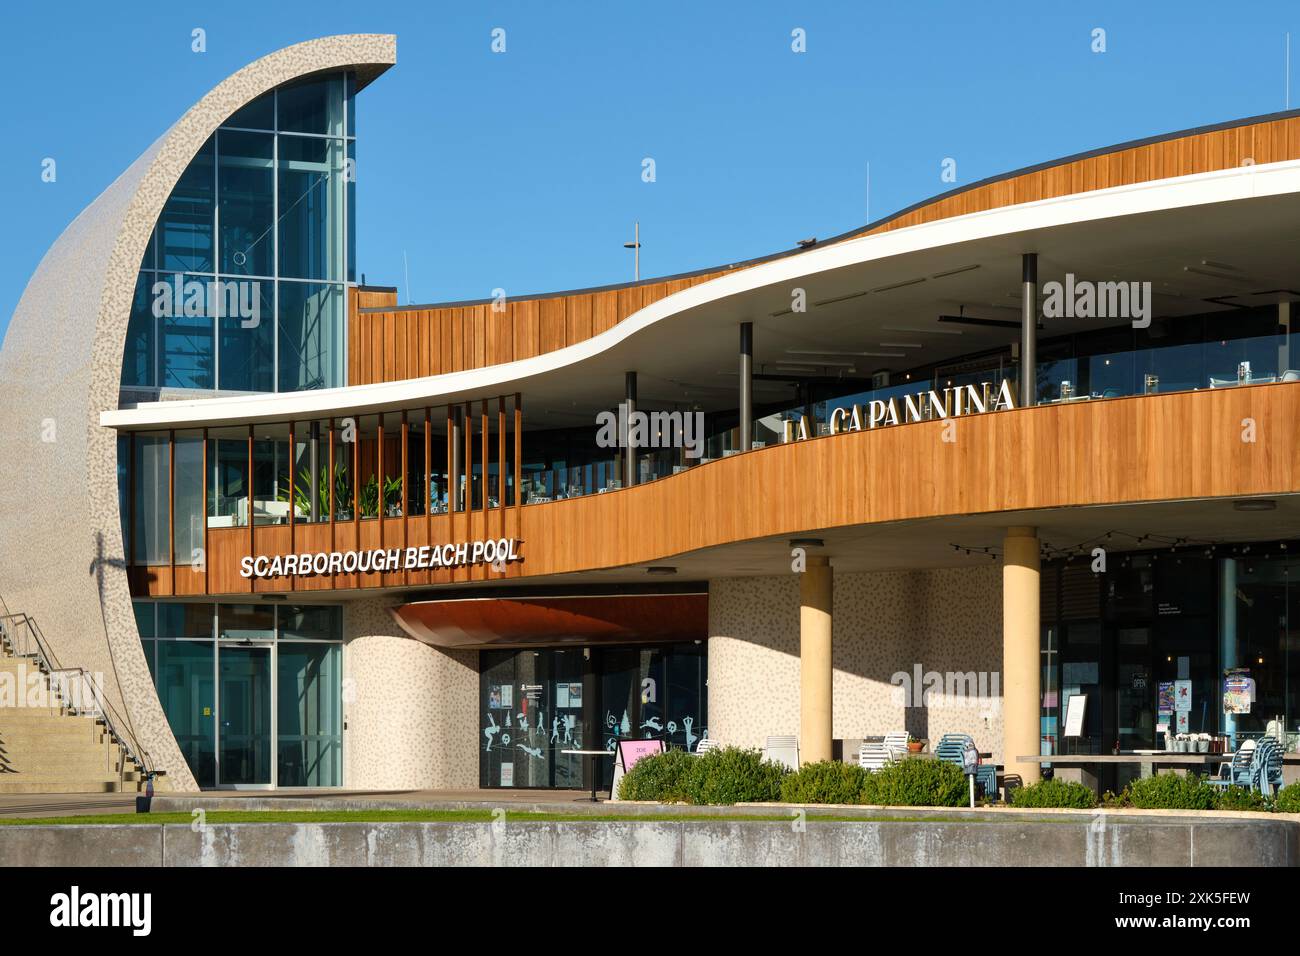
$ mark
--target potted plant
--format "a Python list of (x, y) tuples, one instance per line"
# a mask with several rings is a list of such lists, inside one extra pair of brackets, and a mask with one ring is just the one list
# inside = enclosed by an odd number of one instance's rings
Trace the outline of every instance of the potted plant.
[(917, 754), (922, 752), (925, 746), (924, 742), (916, 738), (909, 733), (907, 741), (907, 745), (909, 753)]

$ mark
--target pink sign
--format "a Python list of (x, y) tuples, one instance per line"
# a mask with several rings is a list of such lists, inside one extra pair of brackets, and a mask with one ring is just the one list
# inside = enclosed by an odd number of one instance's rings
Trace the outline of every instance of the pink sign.
[(662, 753), (664, 749), (662, 740), (649, 739), (641, 740), (619, 740), (618, 745), (620, 758), (625, 772), (630, 771), (637, 762), (644, 757), (654, 754)]

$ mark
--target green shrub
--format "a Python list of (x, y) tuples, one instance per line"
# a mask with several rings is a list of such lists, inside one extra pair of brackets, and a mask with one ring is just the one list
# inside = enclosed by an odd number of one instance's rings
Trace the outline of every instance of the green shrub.
[(1091, 788), (1080, 783), (1055, 779), (1047, 779), (1028, 786), (1013, 788), (1011, 795), (1011, 804), (1016, 807), (1029, 808), (1066, 808), (1093, 809), (1098, 801)]
[(1300, 781), (1281, 788), (1277, 793), (1274, 802), (1274, 809), (1279, 812), (1290, 813), (1300, 813)]
[(1105, 809), (1123, 809), (1131, 806), (1128, 790), (1124, 789), (1118, 794), (1108, 790), (1102, 795), (1100, 803), (1101, 807)]
[(789, 772), (784, 766), (763, 760), (760, 751), (729, 747), (696, 756), (694, 767), (684, 779), (687, 801), (699, 805), (727, 805), (744, 802), (774, 802), (780, 800), (782, 780)]
[(1217, 790), (1200, 775), (1190, 774), (1183, 776), (1173, 773), (1162, 773), (1148, 778), (1132, 781), (1127, 788), (1127, 797), (1133, 808), (1148, 809), (1206, 810), (1216, 808), (1218, 801)]
[(954, 764), (936, 759), (908, 759), (888, 764), (880, 769), (866, 774), (862, 791), (861, 802), (873, 805), (900, 806), (963, 806), (969, 802), (969, 789), (965, 773)]
[(621, 779), (618, 792), (619, 800), (654, 801), (665, 803), (684, 802), (688, 800), (687, 777), (695, 771), (698, 760), (695, 756), (679, 749), (672, 749), (662, 753), (643, 757)]
[(785, 776), (781, 784), (781, 801), (789, 803), (814, 804), (854, 804), (862, 802), (862, 795), (868, 771), (857, 765), (830, 760), (802, 765), (799, 771)]
[(1232, 785), (1218, 794), (1217, 809), (1223, 810), (1246, 811), (1268, 811), (1272, 808), (1262, 794), (1255, 790), (1236, 785)]

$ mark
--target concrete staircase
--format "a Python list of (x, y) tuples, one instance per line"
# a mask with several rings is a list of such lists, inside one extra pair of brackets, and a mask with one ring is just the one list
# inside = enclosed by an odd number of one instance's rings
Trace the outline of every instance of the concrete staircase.
[(33, 656), (13, 656), (0, 641), (0, 794), (138, 792), (144, 788), (144, 773), (110, 733), (105, 723), (97, 717), (75, 713), (52, 687), (52, 678)]

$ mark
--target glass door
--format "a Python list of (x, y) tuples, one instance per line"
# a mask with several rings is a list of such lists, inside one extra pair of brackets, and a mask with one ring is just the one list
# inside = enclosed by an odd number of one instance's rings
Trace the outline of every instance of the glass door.
[(226, 645), (220, 647), (218, 663), (218, 693), (217, 783), (220, 787), (243, 788), (269, 787), (273, 784), (272, 773), (273, 707), (272, 648), (267, 645)]

